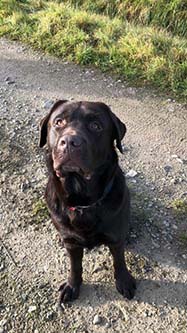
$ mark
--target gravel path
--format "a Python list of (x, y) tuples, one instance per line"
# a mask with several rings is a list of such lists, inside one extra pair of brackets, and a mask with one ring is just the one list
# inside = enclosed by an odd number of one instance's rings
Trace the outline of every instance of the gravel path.
[[(98, 71), (68, 64), (32, 51), (28, 48), (19, 44), (0, 39), (0, 164), (1, 168), (0, 183), (0, 214), (1, 220), (0, 237), (0, 333), (49, 333), (134, 332), (168, 332), (187, 332), (187, 236), (186, 229), (187, 171), (187, 112), (186, 105), (180, 104), (166, 97), (158, 97), (154, 92), (139, 88), (130, 87), (118, 80)], [(103, 247), (85, 253), (84, 262), (84, 283), (82, 287), (80, 297), (77, 301), (60, 312), (57, 307), (58, 287), (66, 277), (68, 268), (65, 251), (59, 243), (58, 236), (50, 221), (43, 198), (44, 189), (46, 182), (46, 171), (43, 151), (38, 148), (38, 122), (47, 111), (52, 101), (59, 98), (98, 100), (108, 103), (127, 125), (128, 132), (124, 141), (124, 155), (120, 156), (121, 165), (127, 175), (132, 198), (132, 230), (126, 255), (129, 268), (137, 279), (138, 285), (136, 296), (132, 301), (125, 300), (117, 292), (114, 287), (112, 263), (108, 250)]]

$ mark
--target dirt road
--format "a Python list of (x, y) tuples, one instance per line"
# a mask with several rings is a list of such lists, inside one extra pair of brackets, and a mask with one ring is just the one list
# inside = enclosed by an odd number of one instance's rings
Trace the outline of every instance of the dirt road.
[[(1, 226), (0, 233), (0, 333), (60, 333), (123, 332), (128, 333), (187, 332), (187, 226), (185, 201), (187, 197), (187, 110), (185, 105), (177, 103), (166, 96), (157, 97), (155, 93), (141, 88), (129, 87), (121, 81), (89, 68), (82, 68), (30, 51), (27, 47), (0, 39), (0, 163), (1, 167), (0, 192), (1, 196), (0, 205)], [(50, 221), (43, 199), (43, 195), (47, 177), (43, 151), (38, 148), (38, 122), (47, 111), (52, 101), (60, 98), (98, 100), (103, 101), (110, 105), (115, 113), (125, 122), (128, 130), (124, 142), (124, 155), (119, 156), (121, 165), (125, 174), (132, 170), (136, 172), (136, 176), (127, 179), (131, 191), (132, 203), (132, 229), (126, 254), (128, 266), (138, 281), (136, 296), (132, 301), (125, 300), (116, 291), (114, 285), (112, 263), (108, 250), (103, 247), (84, 254), (84, 281), (79, 299), (60, 313), (57, 307), (58, 287), (67, 275), (68, 265), (65, 251), (59, 243), (57, 234)]]

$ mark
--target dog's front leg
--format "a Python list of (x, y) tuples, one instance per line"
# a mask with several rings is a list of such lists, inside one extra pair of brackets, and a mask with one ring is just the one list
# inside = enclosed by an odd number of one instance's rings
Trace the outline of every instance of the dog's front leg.
[(80, 286), (82, 282), (82, 264), (83, 252), (83, 248), (79, 247), (74, 247), (76, 248), (66, 248), (69, 256), (70, 258), (70, 273), (68, 279), (68, 281), (61, 285), (59, 289), (60, 293), (60, 304), (63, 303), (75, 300), (79, 295)]
[(125, 297), (131, 300), (134, 296), (136, 287), (136, 283), (135, 280), (128, 270), (126, 266), (124, 255), (124, 248), (123, 244), (118, 244), (120, 245), (113, 245), (109, 246), (110, 251), (113, 257), (114, 272), (114, 276), (116, 281), (116, 287), (119, 292), (120, 293)]

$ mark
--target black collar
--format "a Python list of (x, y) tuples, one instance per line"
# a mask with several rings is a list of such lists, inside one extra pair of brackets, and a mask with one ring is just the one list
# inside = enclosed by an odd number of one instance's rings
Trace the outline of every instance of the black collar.
[(73, 212), (79, 211), (81, 213), (85, 210), (91, 208), (98, 207), (96, 206), (101, 206), (102, 204), (102, 202), (105, 198), (110, 192), (112, 188), (114, 180), (115, 174), (115, 172), (114, 172), (112, 177), (109, 182), (106, 186), (104, 190), (103, 194), (100, 199), (99, 199), (95, 202), (89, 205), (83, 206), (71, 206), (67, 207), (68, 211)]

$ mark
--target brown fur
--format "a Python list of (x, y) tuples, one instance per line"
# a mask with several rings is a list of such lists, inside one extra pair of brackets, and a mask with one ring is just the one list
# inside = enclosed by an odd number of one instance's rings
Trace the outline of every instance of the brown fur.
[(134, 295), (136, 286), (135, 281), (127, 269), (124, 257), (124, 244), (128, 233), (130, 213), (130, 205), (129, 192), (122, 172), (118, 164), (118, 159), (114, 142), (116, 140), (116, 147), (122, 152), (121, 141), (125, 134), (127, 128), (112, 112), (108, 106), (103, 103), (85, 102), (70, 102), (63, 100), (55, 103), (50, 112), (41, 122), (40, 131), (40, 148), (47, 144), (48, 148), (47, 157), (49, 176), (46, 192), (46, 199), (52, 220), (60, 235), (70, 257), (70, 274), (68, 280), (60, 287), (61, 293), (60, 302), (66, 302), (77, 298), (82, 280), (82, 260), (84, 248), (91, 248), (104, 244), (108, 246), (113, 257), (114, 267), (114, 275), (118, 291), (130, 300)]

